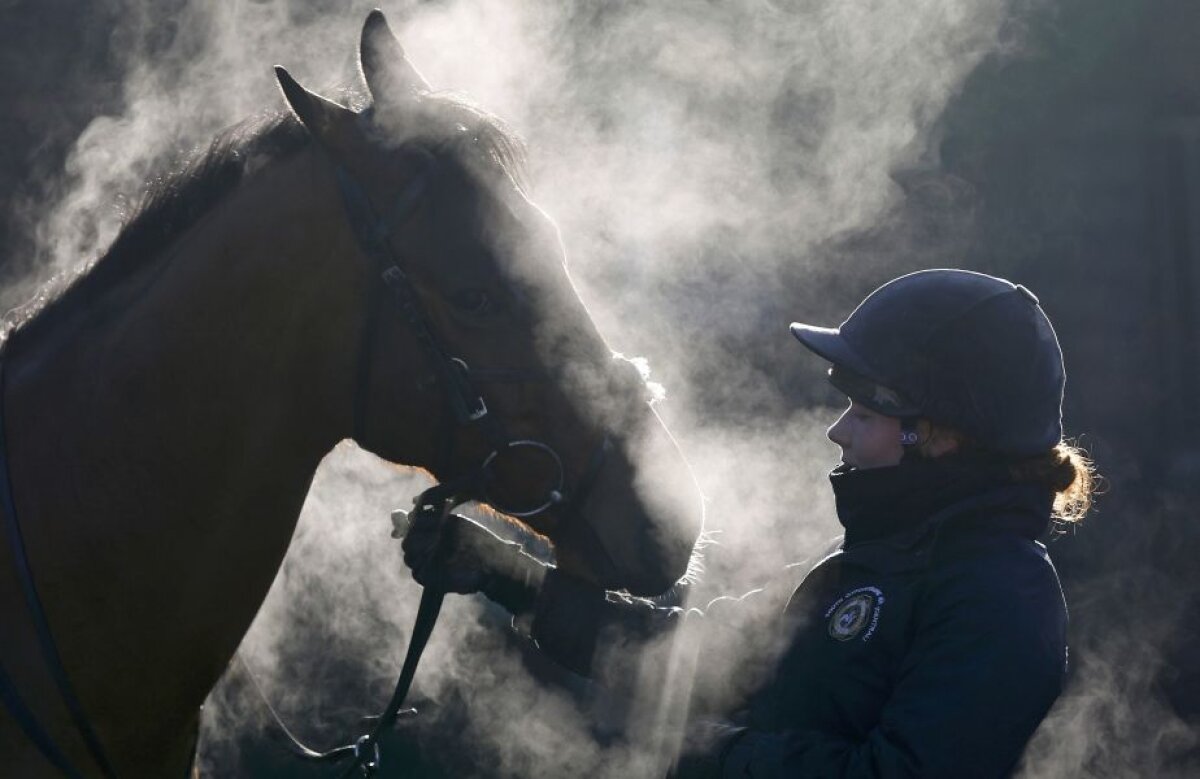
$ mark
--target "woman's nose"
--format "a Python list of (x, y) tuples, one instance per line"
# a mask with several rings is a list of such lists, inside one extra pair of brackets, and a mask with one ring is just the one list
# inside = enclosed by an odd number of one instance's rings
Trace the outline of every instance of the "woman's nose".
[(848, 412), (843, 412), (839, 417), (827, 430), (827, 436), (830, 441), (840, 446), (845, 446), (845, 423)]

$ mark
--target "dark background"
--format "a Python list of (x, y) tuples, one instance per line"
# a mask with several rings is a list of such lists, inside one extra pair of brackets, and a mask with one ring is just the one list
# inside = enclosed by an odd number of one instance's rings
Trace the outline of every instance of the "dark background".
[[(1068, 361), (1067, 426), (1094, 455), (1108, 485), (1097, 512), (1071, 540), (1051, 547), (1072, 609), (1073, 685), (1053, 717), (1067, 728), (1072, 714), (1086, 713), (1089, 744), (1083, 775), (1182, 775), (1200, 767), (1195, 734), (1200, 725), (1200, 539), (1194, 503), (1200, 488), (1200, 218), (1200, 4), (1185, 0), (1070, 0), (1040, 5), (1022, 18), (1019, 52), (990, 56), (971, 73), (938, 122), (937, 139), (920, 163), (891, 173), (907, 197), (877, 225), (817, 247), (823, 261), (799, 266), (762, 288), (761, 322), (707, 322), (702, 334), (711, 347), (773, 375), (783, 402), (805, 404), (825, 399), (808, 363), (780, 359), (780, 345), (764, 346), (757, 326), (772, 327), (818, 301), (829, 312), (845, 312), (880, 279), (925, 266), (960, 265), (1017, 279), (1037, 292), (1057, 327)], [(42, 183), (59, 175), (71, 143), (94, 116), (117, 109), (122, 78), (115, 46), (117, 4), (71, 0), (0, 0), (0, 277), (10, 281), (35, 265), (35, 243), (26, 218), (48, 194)], [(770, 409), (716, 395), (707, 399), (709, 413), (733, 420), (761, 415)], [(1054, 740), (1049, 735), (1034, 741), (1030, 770), (1053, 774)], [(777, 96), (784, 117), (802, 96)], [(1096, 685), (1104, 685), (1108, 706), (1090, 702)], [(702, 317), (710, 302), (697, 299), (695, 316)]]

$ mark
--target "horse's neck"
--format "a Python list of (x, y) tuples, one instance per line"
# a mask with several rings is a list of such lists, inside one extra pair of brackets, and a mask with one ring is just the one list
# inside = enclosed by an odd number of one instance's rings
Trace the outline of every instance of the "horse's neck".
[[(139, 291), (112, 290), (119, 307), (100, 297), (93, 317), (87, 310), (17, 341), (8, 367), (5, 415), (13, 481), (29, 551), (51, 612), (58, 608), (65, 637), (113, 654), (109, 667), (124, 668), (121, 650), (147, 665), (179, 663), (186, 652), (230, 653), (252, 618), (284, 552), (319, 458), (351, 427), (351, 380), (363, 280), (353, 278), (353, 263), (333, 241), (347, 242), (329, 172), (304, 151), (254, 175), (129, 283)], [(186, 639), (165, 629), (151, 641), (137, 633), (149, 614), (180, 614), (192, 624)], [(217, 646), (191, 648), (199, 634)]]
[[(118, 309), (102, 298), (90, 311), (65, 319), (62, 327), (23, 347), (10, 372), (10, 398), (17, 415), (25, 401), (54, 411), (58, 438), (75, 454), (91, 450), (92, 467), (132, 470), (104, 473), (105, 480), (144, 482), (160, 467), (193, 474), (209, 489), (236, 489), (237, 470), (270, 471), (274, 460), (306, 457), (312, 467), (339, 437), (350, 411), (347, 384), (358, 291), (348, 263), (331, 262), (330, 226), (339, 211), (328, 203), (327, 185), (307, 150), (253, 176), (174, 243), (166, 254), (108, 293), (122, 302)], [(27, 435), (46, 435), (30, 423)], [(202, 493), (191, 495), (192, 502), (206, 502)], [(327, 191), (323, 201), (313, 190)]]

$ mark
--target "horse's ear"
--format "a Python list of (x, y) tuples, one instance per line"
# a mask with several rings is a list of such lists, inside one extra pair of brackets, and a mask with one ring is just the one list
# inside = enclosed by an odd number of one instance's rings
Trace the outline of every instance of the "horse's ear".
[(359, 54), (360, 66), (365, 83), (376, 103), (392, 104), (414, 98), (430, 91), (430, 86), (407, 58), (399, 41), (393, 34), (382, 11), (375, 9), (368, 16), (361, 32)]
[(317, 140), (328, 149), (336, 150), (345, 146), (357, 116), (352, 110), (309, 91), (302, 86), (281, 66), (276, 66), (274, 70), (287, 102), (292, 110), (302, 123)]

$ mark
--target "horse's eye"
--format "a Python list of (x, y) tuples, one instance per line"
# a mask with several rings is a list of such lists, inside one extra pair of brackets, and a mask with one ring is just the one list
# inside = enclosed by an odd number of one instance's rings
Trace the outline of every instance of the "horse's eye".
[(452, 295), (451, 301), (454, 306), (465, 313), (475, 316), (484, 316), (495, 312), (496, 306), (485, 290), (475, 288), (462, 290)]

